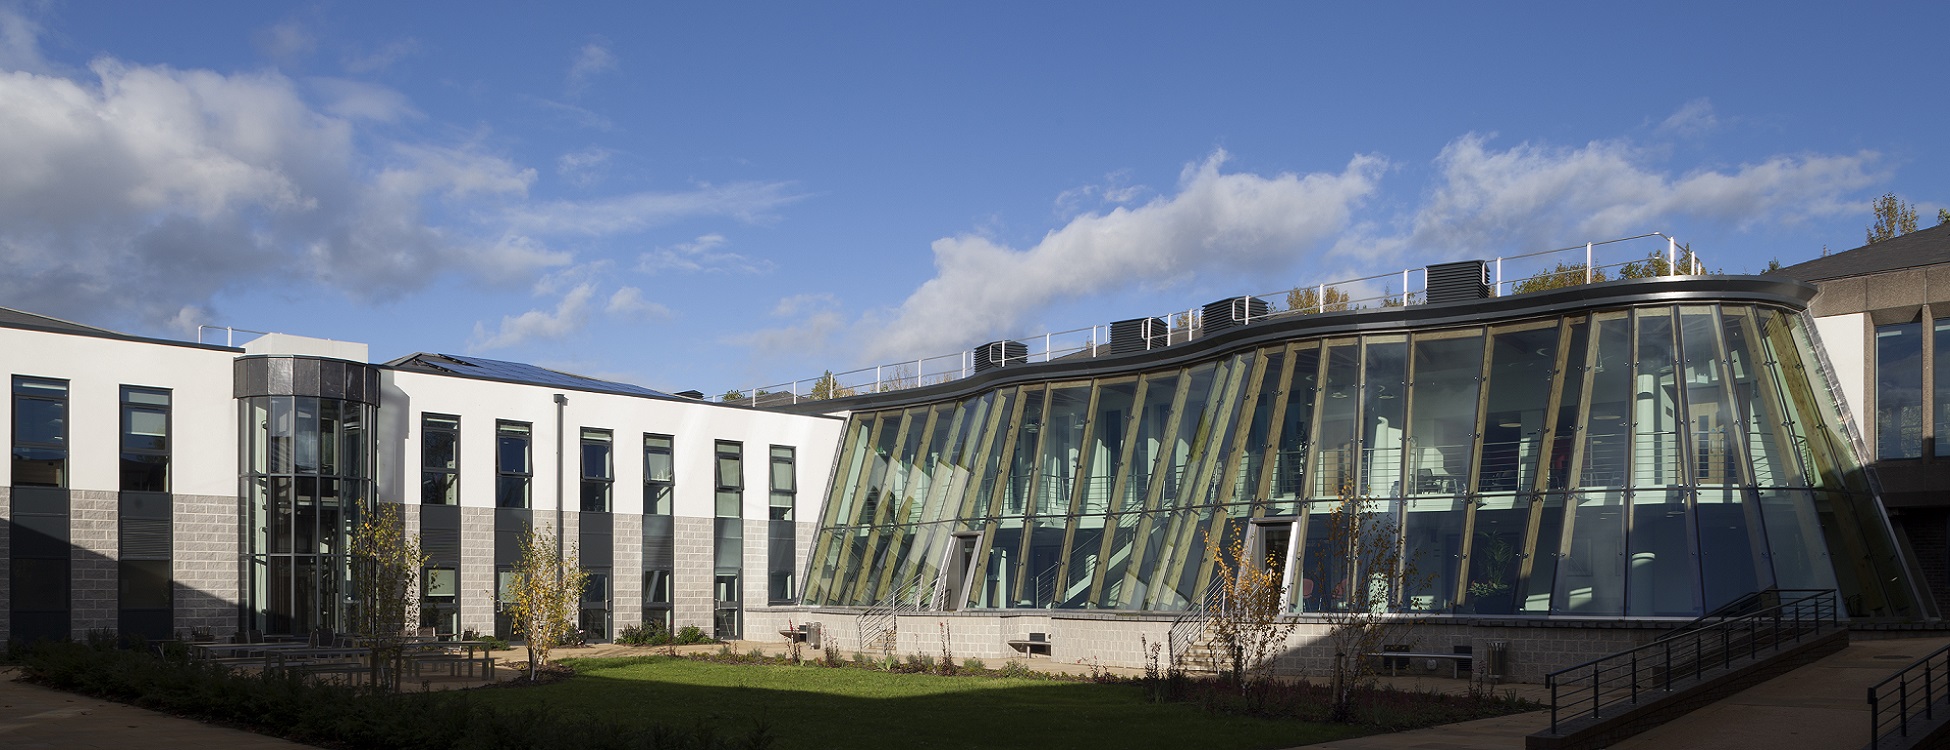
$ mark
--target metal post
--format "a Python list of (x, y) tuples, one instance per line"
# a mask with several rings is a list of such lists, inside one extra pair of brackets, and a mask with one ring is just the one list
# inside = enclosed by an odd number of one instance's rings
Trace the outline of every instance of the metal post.
[(918, 387), (923, 384), (922, 377), (924, 357), (923, 359), (916, 360), (916, 368), (913, 385), (910, 387)]
[(1665, 656), (1664, 673), (1664, 690), (1670, 692), (1672, 688), (1671, 683), (1672, 668), (1671, 655), (1671, 641), (1666, 641), (1664, 645)]
[(1402, 303), (1405, 307), (1408, 303), (1409, 297), (1410, 269), (1404, 269), (1402, 273), (1403, 286), (1402, 297)]
[(1501, 296), (1501, 285), (1503, 278), (1503, 259), (1499, 256), (1495, 261), (1495, 284), (1493, 288), (1493, 296)]
[[(1557, 730), (1558, 716), (1558, 708), (1559, 704), (1557, 687), (1555, 683), (1555, 674), (1547, 676), (1547, 686), (1551, 695), (1550, 713), (1551, 719), (1551, 730), (1554, 734)], [(1873, 691), (1872, 693), (1872, 709), (1873, 707)]]
[(1899, 680), (1899, 723), (1901, 736), (1908, 737), (1907, 729), (1908, 717), (1907, 710), (1908, 706), (1907, 693), (1907, 680)]
[(1934, 701), (1933, 678), (1933, 669), (1931, 664), (1926, 660), (1924, 665), (1926, 678), (1924, 683), (1925, 693), (1925, 709), (1926, 719), (1933, 719), (1933, 705)]
[(882, 377), (882, 365), (876, 365), (876, 379), (875, 392), (881, 392), (883, 380)]
[(1631, 697), (1634, 705), (1638, 704), (1638, 695), (1639, 675), (1637, 659), (1637, 650), (1631, 651), (1631, 660), (1630, 664), (1631, 674)]
[(1325, 286), (1323, 282), (1317, 286), (1317, 308), (1316, 312), (1324, 312), (1326, 303), (1325, 292)]
[(1871, 722), (1870, 727), (1871, 741), (1868, 746), (1872, 750), (1877, 747), (1879, 736), (1879, 708), (1876, 688), (1872, 687), (1868, 689), (1868, 702), (1871, 712)]
[(1585, 283), (1588, 284), (1592, 282), (1593, 274), (1593, 244), (1588, 242), (1586, 247), (1585, 262)]
[(1592, 687), (1593, 699), (1592, 718), (1600, 718), (1600, 666), (1594, 665), (1592, 671)]
[(1668, 275), (1678, 275), (1678, 270), (1676, 264), (1676, 240), (1668, 236)]

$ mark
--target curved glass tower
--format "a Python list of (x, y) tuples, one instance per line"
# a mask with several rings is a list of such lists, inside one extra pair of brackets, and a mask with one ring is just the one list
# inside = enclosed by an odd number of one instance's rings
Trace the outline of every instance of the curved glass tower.
[(240, 615), (243, 631), (267, 634), (305, 634), (317, 629), (343, 629), (346, 596), (350, 591), (346, 539), (373, 492), (374, 429), (379, 394), (377, 369), (362, 363), (303, 356), (240, 357), (235, 364), (240, 417), (240, 482), (244, 568), (241, 578), (248, 590)]
[(1178, 611), (1193, 607), (1213, 584), (1212, 546), (1237, 538), (1284, 569), (1294, 613), (1334, 609), (1357, 579), (1327, 544), (1326, 515), (1352, 497), (1385, 516), (1416, 575), (1389, 595), (1395, 609), (1436, 614), (1561, 617), (1691, 617), (1766, 587), (1839, 590), (1852, 617), (1904, 617), (1916, 614), (1910, 581), (1822, 374), (1802, 311), (1813, 289), (1793, 282), (1754, 278), (1695, 278), (1627, 281), (1469, 302), (1278, 317), (1162, 350), (1007, 367), (945, 385), (855, 399), (813, 556), (805, 604), (859, 606), (900, 599), (938, 608), (1051, 608)]

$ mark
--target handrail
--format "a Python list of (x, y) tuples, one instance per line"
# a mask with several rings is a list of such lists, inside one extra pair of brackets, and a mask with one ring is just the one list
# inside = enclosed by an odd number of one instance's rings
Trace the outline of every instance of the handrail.
[[(1491, 296), (1510, 296), (1526, 278), (1548, 277), (1563, 271), (1583, 271), (1583, 283), (1592, 283), (1607, 272), (1645, 262), (1642, 271), (1665, 276), (1698, 275), (1706, 272), (1696, 256), (1671, 236), (1661, 231), (1485, 260)], [(967, 351), (914, 358), (727, 393), (722, 401), (756, 408), (900, 390), (948, 382), (973, 375), (976, 353)], [(1240, 295), (1232, 301), (1236, 311), (1248, 299), (1266, 303), (1266, 310), (1251, 320), (1336, 311), (1424, 304), (1428, 301), (1426, 267), (1302, 286), (1264, 294)], [(1079, 354), (1096, 357), (1110, 341), (1110, 324), (1006, 338), (1026, 345), (1021, 362), (1039, 363)], [(1204, 328), (1198, 307), (1148, 316), (1168, 320), (1165, 347), (1198, 338)], [(1656, 237), (1665, 241), (1663, 251), (1633, 255), (1620, 262), (1611, 256), (1601, 259), (1595, 254), (1598, 248)], [(1562, 253), (1575, 253), (1575, 262), (1539, 265), (1538, 259)], [(1296, 309), (1290, 301), (1309, 297), (1308, 307)], [(1506, 277), (1505, 262), (1514, 262), (1517, 267)]]
[[(895, 630), (900, 613), (922, 609), (919, 600), (922, 578), (917, 576), (888, 597), (867, 607), (856, 619), (860, 640), (860, 648), (864, 650), (869, 644)], [(884, 650), (891, 652), (895, 644), (887, 643)], [(909, 602), (910, 597), (915, 601)]]
[(1637, 705), (1642, 693), (1665, 694), (1703, 681), (1709, 670), (1728, 669), (1811, 638), (1841, 628), (1836, 591), (1826, 590), (1810, 593), (1805, 590), (1780, 590), (1775, 593), (1802, 593), (1777, 604), (1705, 625), (1684, 633), (1552, 672), (1544, 680), (1550, 692), (1551, 733), (1556, 734), (1561, 721), (1603, 717), (1612, 707)]
[[(1920, 714), (1923, 721), (1933, 721), (1940, 709), (1937, 703), (1950, 698), (1950, 644), (1913, 662), (1867, 690), (1870, 718), (1870, 749), (1875, 750), (1883, 740), (1893, 734), (1905, 739), (1910, 736), (1910, 722)], [(1887, 706), (1887, 698), (1894, 698), (1894, 706)], [(1882, 714), (1886, 707), (1892, 712), (1886, 717)]]
[(1759, 590), (1743, 595), (1688, 623), (1680, 626), (1653, 639), (1652, 644), (1682, 636), (1690, 632), (1711, 626), (1713, 623), (1752, 612), (1756, 606), (1772, 606), (1780, 604), (1782, 595), (1820, 594), (1831, 590), (1819, 589), (1777, 589)]
[(1179, 662), (1196, 636), (1202, 632), (1209, 617), (1216, 609), (1223, 612), (1225, 588), (1221, 586), (1214, 586), (1209, 589), (1199, 605), (1175, 618), (1167, 634), (1167, 664), (1179, 667)]

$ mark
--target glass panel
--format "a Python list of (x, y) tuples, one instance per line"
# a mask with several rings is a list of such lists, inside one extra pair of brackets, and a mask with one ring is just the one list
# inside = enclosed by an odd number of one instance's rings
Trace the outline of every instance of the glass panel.
[(1554, 613), (1578, 615), (1618, 615), (1623, 613), (1626, 558), (1624, 546), (1625, 534), (1624, 493), (1619, 491), (1587, 491), (1578, 494), (1568, 522), (1570, 537), (1569, 553), (1561, 561)]
[(1720, 328), (1710, 307), (1687, 306), (1680, 308), (1682, 362), (1681, 375), (1691, 441), (1693, 484), (1697, 486), (1727, 486), (1747, 483), (1741, 465), (1745, 453), (1738, 444), (1744, 431), (1728, 397), (1718, 336)]
[(1627, 614), (1631, 616), (1690, 616), (1698, 614), (1698, 562), (1692, 553), (1688, 526), (1689, 522), (1684, 490), (1675, 488), (1670, 490), (1642, 490), (1632, 493), (1627, 572), (1629, 589)]
[(794, 448), (781, 446), (771, 446), (771, 489), (775, 491), (796, 491), (796, 481), (793, 467), (794, 455)]
[(1632, 343), (1629, 320), (1623, 311), (1594, 314), (1592, 323), (1595, 329), (1585, 377), (1591, 383), (1587, 399), (1589, 404), (1581, 463), (1576, 486), (1596, 488), (1624, 487), (1631, 414), (1634, 398), (1631, 357)]
[(320, 473), (319, 437), (319, 399), (311, 397), (300, 397), (295, 400), (296, 416), (296, 432), (295, 472), (300, 473)]
[(1088, 427), (1090, 388), (1086, 386), (1052, 387), (1049, 391), (1048, 417), (1044, 425), (1040, 459), (1036, 471), (1038, 482), (1034, 512), (1039, 515), (1068, 515), (1071, 511), (1071, 497), (1075, 484), (1075, 473), (1080, 457), (1085, 431)]
[(1762, 552), (1767, 549), (1763, 523), (1743, 491), (1734, 489), (1702, 489), (1695, 502), (1698, 525), (1704, 611), (1711, 611), (1745, 594), (1771, 586), (1771, 575)]
[(532, 472), (529, 463), (529, 429), (527, 425), (505, 424), (499, 426), (497, 439), (498, 471), (506, 473), (527, 474)]
[(1306, 472), (1308, 448), (1312, 441), (1313, 413), (1318, 393), (1320, 350), (1309, 342), (1294, 350), (1285, 410), (1279, 427), (1280, 433), (1272, 468), (1271, 493), (1273, 502), (1267, 511), (1269, 515), (1282, 515), (1300, 512), (1298, 502), (1306, 488)]
[(1359, 377), (1360, 357), (1356, 341), (1328, 342), (1327, 349), (1323, 397), (1319, 402), (1319, 423), (1316, 455), (1309, 497), (1319, 499), (1338, 498), (1357, 489), (1352, 485), (1353, 449), (1356, 436), (1356, 414), (1360, 401)]
[(429, 429), (423, 433), (423, 468), (436, 469), (457, 469), (456, 433), (446, 430)]
[(1634, 435), (1631, 448), (1632, 486), (1640, 488), (1662, 488), (1681, 484), (1679, 468), (1680, 450), (1678, 439), (1679, 413), (1672, 315), (1670, 308), (1638, 309), (1636, 377), (1634, 383)]
[(1413, 379), (1411, 391), (1412, 421), (1408, 436), (1408, 495), (1459, 495), (1464, 491), (1477, 419), (1476, 414), (1483, 353), (1483, 336), (1479, 331), (1460, 336), (1416, 338), (1414, 345)]
[(455, 569), (437, 568), (430, 568), (423, 572), (424, 596), (430, 599), (452, 598), (458, 595), (458, 573)]
[(1136, 534), (1141, 513), (1122, 513), (1111, 518), (1114, 525), (1108, 556), (1104, 558), (1103, 586), (1097, 597), (1097, 605), (1102, 608), (1114, 609), (1132, 607), (1136, 603), (1128, 595), (1127, 574), (1133, 570), (1131, 563), (1135, 548)]
[(1175, 371), (1146, 376), (1143, 402), (1132, 449), (1132, 455), (1125, 472), (1123, 491), (1118, 504), (1119, 510), (1136, 511), (1144, 509), (1150, 495), (1152, 479), (1166, 455), (1167, 435), (1173, 411), (1172, 407), (1180, 386), (1179, 374)]
[(645, 435), (645, 481), (669, 482), (674, 480), (672, 456), (672, 437), (665, 435)]
[[(1476, 504), (1467, 562), (1466, 611), (1478, 614), (1510, 614), (1516, 611), (1517, 587), (1522, 569), (1530, 501), (1519, 503), (1513, 496), (1485, 497)], [(1548, 609), (1549, 590), (1547, 585), (1542, 592), (1543, 600), (1537, 608), (1540, 613)]]
[(1751, 310), (1743, 307), (1723, 308), (1723, 330), (1732, 382), (1733, 397), (1738, 407), (1746, 434), (1746, 462), (1752, 473), (1752, 483), (1762, 487), (1804, 485), (1804, 480), (1791, 449), (1792, 442), (1786, 430), (1786, 418), (1782, 411), (1775, 380), (1762, 371), (1775, 369), (1775, 364), (1766, 360), (1759, 347), (1759, 336)]
[(1412, 498), (1403, 501), (1402, 531), (1404, 540), (1403, 568), (1408, 574), (1405, 579), (1413, 585), (1405, 588), (1403, 604), (1411, 610), (1426, 612), (1451, 612), (1461, 561), (1467, 502), (1456, 496)]
[(1484, 437), (1476, 490), (1485, 493), (1510, 493), (1533, 490), (1545, 432), (1553, 377), (1558, 371), (1560, 333), (1556, 321), (1521, 324), (1494, 329), (1491, 334), (1489, 378), (1482, 432)]
[(1088, 473), (1084, 481), (1081, 501), (1075, 510), (1080, 514), (1096, 515), (1112, 510), (1111, 496), (1114, 482), (1122, 474), (1127, 428), (1131, 427), (1138, 383), (1134, 378), (1100, 385), (1097, 391), (1097, 403), (1088, 460)]
[(1024, 388), (1022, 395), (1022, 408), (1015, 426), (1015, 440), (1011, 454), (1008, 480), (1003, 488), (1004, 493), (1002, 513), (1006, 516), (1019, 516), (1025, 514), (1035, 476), (1036, 446), (1042, 427), (1042, 419), (1045, 393), (1040, 387)]
[(1935, 417), (1932, 433), (1935, 437), (1934, 450), (1936, 456), (1950, 456), (1950, 319), (1938, 319), (1933, 322), (1934, 351), (1936, 359), (1933, 363), (1934, 370), (1932, 374)]
[(1287, 375), (1284, 367), (1286, 360), (1284, 352), (1279, 349), (1262, 351), (1263, 366), (1253, 399), (1253, 412), (1246, 418), (1244, 442), (1239, 448), (1236, 468), (1232, 473), (1233, 485), (1230, 489), (1231, 502), (1258, 504), (1266, 499), (1260, 494), (1261, 482), (1269, 455), (1270, 442), (1278, 417), (1279, 397), (1285, 386)]
[(1909, 322), (1875, 327), (1876, 437), (1877, 457), (1882, 460), (1916, 458), (1921, 456), (1922, 426), (1922, 336), (1920, 322)]
[(612, 478), (611, 449), (608, 433), (603, 432), (592, 438), (591, 431), (585, 430), (581, 447), (582, 476), (587, 479), (607, 480)]
[(1406, 345), (1401, 337), (1370, 337), (1366, 352), (1363, 427), (1362, 435), (1364, 478), (1363, 497), (1401, 497), (1402, 455), (1405, 421)]
[(1823, 537), (1822, 523), (1809, 494), (1804, 491), (1764, 490), (1759, 493), (1760, 510), (1767, 536), (1767, 557), (1772, 566), (1776, 586), (1784, 588), (1815, 589), (1837, 589), (1836, 569), (1831, 560), (1828, 546)]

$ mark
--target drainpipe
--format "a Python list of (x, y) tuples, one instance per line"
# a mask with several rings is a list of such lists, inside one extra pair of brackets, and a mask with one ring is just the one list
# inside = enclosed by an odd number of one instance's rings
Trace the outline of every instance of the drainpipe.
[(564, 504), (565, 498), (564, 483), (566, 482), (564, 445), (566, 438), (564, 431), (565, 410), (568, 400), (565, 394), (557, 393), (552, 397), (557, 407), (557, 418), (556, 471), (557, 475), (555, 532), (557, 536), (558, 569), (558, 584), (562, 567), (558, 564), (564, 559)]

